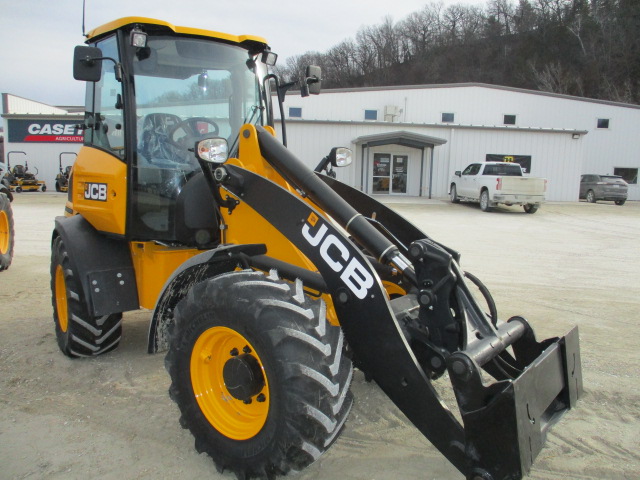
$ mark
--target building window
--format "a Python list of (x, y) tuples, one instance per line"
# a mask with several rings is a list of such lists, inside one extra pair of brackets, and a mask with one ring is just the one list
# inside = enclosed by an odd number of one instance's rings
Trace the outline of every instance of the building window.
[(442, 113), (441, 118), (442, 123), (453, 123), (454, 121), (454, 113)]
[(597, 129), (608, 129), (609, 127), (609, 119), (603, 118), (598, 118), (597, 121)]
[(515, 125), (516, 123), (516, 115), (510, 114), (505, 114), (504, 117), (504, 122), (503, 120), (504, 125)]
[(365, 110), (364, 115), (364, 119), (367, 120), (376, 121), (378, 118), (378, 111), (376, 110)]
[(614, 175), (620, 176), (629, 184), (634, 184), (634, 185), (638, 183), (638, 168), (614, 167)]
[(301, 118), (302, 116), (302, 108), (300, 107), (289, 107), (289, 117), (292, 118)]

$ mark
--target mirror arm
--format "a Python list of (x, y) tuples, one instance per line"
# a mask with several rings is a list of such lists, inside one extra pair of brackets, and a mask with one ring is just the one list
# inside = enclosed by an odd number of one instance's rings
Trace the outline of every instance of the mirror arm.
[(263, 83), (270, 79), (274, 80), (276, 87), (277, 94), (280, 114), (281, 120), (282, 142), (285, 147), (287, 146), (286, 126), (285, 122), (284, 107), (284, 103), (287, 91), (292, 87), (296, 86), (297, 82), (290, 82), (280, 85), (278, 77), (274, 74), (269, 74), (264, 78)]
[(96, 61), (109, 60), (114, 63), (114, 74), (117, 81), (122, 82), (123, 75), (122, 64), (118, 62), (114, 59), (110, 57), (86, 57), (82, 61), (90, 66)]

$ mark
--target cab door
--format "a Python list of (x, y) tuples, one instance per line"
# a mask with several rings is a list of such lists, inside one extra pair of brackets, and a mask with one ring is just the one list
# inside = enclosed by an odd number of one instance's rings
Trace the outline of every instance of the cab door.
[[(79, 213), (97, 229), (104, 232), (125, 236), (127, 204), (127, 169), (125, 147), (122, 83), (116, 79), (113, 62), (105, 60), (102, 64), (102, 73), (100, 81), (87, 83), (86, 111), (84, 126), (84, 145), (78, 155), (73, 171), (72, 185), (69, 198), (71, 205), (67, 205), (67, 213)], [(101, 49), (103, 56), (119, 60), (116, 35), (98, 41), (95, 46)]]
[(462, 172), (457, 189), (459, 196), (470, 197), (477, 197), (477, 175), (482, 164), (476, 163), (471, 164), (466, 168)]

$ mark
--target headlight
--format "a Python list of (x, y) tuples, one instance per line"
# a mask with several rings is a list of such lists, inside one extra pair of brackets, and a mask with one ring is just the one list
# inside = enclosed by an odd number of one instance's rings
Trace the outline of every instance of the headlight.
[(331, 152), (330, 157), (331, 164), (336, 167), (342, 167), (350, 165), (352, 161), (352, 152), (349, 148), (341, 147), (334, 147)]
[(210, 139), (205, 139), (198, 142), (196, 146), (196, 151), (199, 158), (207, 162), (220, 164), (225, 162), (228, 158), (229, 153), (228, 144), (226, 140), (222, 138), (214, 138)]

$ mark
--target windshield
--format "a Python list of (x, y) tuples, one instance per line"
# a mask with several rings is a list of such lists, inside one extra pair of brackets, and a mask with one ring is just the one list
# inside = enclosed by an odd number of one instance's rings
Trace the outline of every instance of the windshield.
[(266, 115), (260, 79), (267, 75), (264, 65), (252, 58), (246, 49), (236, 46), (204, 40), (168, 36), (164, 37), (149, 37), (147, 47), (139, 50), (134, 59), (136, 110), (138, 121), (137, 138), (138, 152), (146, 161), (163, 160), (193, 162), (186, 148), (193, 148), (195, 142), (203, 136), (218, 136), (227, 139), (230, 148), (234, 146), (241, 126), (246, 123), (262, 125), (266, 120)]
[(196, 181), (201, 170), (194, 153), (195, 142), (208, 137), (222, 137), (228, 141), (231, 155), (235, 157), (240, 126), (247, 123), (262, 125), (267, 124), (266, 93), (262, 80), (267, 74), (266, 66), (244, 48), (234, 45), (202, 39), (168, 36), (149, 36), (146, 48), (137, 48), (133, 61), (136, 119), (136, 154), (132, 163), (132, 185), (133, 218), (128, 231), (136, 238), (174, 241), (183, 227), (180, 222), (184, 215), (178, 207), (183, 204), (181, 194), (192, 180)]

